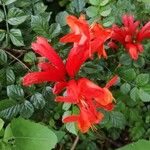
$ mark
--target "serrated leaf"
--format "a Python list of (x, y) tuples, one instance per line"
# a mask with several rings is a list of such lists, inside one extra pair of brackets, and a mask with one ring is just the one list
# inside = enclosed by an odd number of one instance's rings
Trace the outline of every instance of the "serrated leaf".
[[(42, 150), (40, 149), (46, 150), (50, 150), (54, 148), (55, 148), (57, 142), (57, 138), (54, 132), (52, 131), (47, 127), (38, 123), (35, 123), (29, 120), (26, 120), (22, 118), (20, 118), (12, 120), (11, 125), (12, 132), (15, 139), (15, 145), (17, 150), (34, 150), (32, 149), (38, 150)], [(21, 138), (16, 138), (19, 137)], [(29, 138), (26, 138), (27, 137)]]
[(44, 13), (47, 8), (46, 4), (45, 6), (43, 2), (39, 2), (35, 4), (34, 8), (34, 12), (35, 14), (39, 14)]
[(36, 93), (33, 95), (32, 96), (30, 100), (34, 107), (38, 109), (42, 109), (45, 105), (45, 100), (42, 94), (40, 93)]
[(121, 88), (121, 92), (124, 94), (126, 94), (130, 91), (131, 87), (130, 84), (126, 83), (125, 82), (122, 86), (121, 84), (120, 90)]
[(109, 0), (102, 0), (102, 3), (101, 1), (100, 6), (106, 6), (104, 5), (108, 4)]
[(5, 30), (0, 30), (0, 41), (4, 41), (2, 40), (4, 39), (6, 34)]
[(20, 106), (20, 115), (24, 118), (30, 118), (34, 112), (34, 107), (33, 106), (29, 101), (25, 100)]
[(141, 57), (139, 57), (138, 60), (133, 62), (133, 65), (138, 68), (139, 67), (140, 68), (144, 66), (145, 64), (145, 59)]
[(0, 111), (0, 117), (6, 119), (10, 119), (14, 117), (19, 113), (20, 109), (20, 105), (18, 104), (15, 105), (10, 107), (2, 111)]
[(15, 2), (17, 0), (3, 0), (4, 4), (7, 5), (8, 5)]
[(12, 69), (8, 68), (6, 70), (6, 77), (7, 85), (12, 84), (15, 82), (15, 75)]
[(131, 81), (135, 79), (136, 77), (136, 73), (134, 69), (132, 68), (129, 69), (125, 68), (121, 67), (123, 68), (119, 68), (119, 72), (118, 73), (120, 76), (121, 77), (126, 80), (129, 81)]
[(7, 93), (8, 97), (9, 97), (15, 100), (22, 100), (24, 97), (24, 92), (22, 88), (20, 86), (16, 85), (9, 85), (11, 86), (7, 86)]
[(93, 5), (99, 5), (100, 1), (101, 0), (89, 0), (89, 3)]
[(68, 109), (72, 106), (71, 105), (70, 103), (64, 103), (62, 108), (64, 109), (62, 110), (68, 111), (66, 110), (70, 110)]
[(130, 128), (131, 132), (130, 130), (130, 135), (132, 138), (132, 140), (137, 140), (143, 136), (145, 132), (145, 130), (143, 126), (144, 125), (136, 124), (138, 125), (134, 124), (136, 125), (131, 129)]
[(13, 100), (7, 99), (3, 99), (5, 100), (1, 100), (0, 103), (0, 111), (2, 111), (17, 104), (17, 102)]
[(8, 20), (7, 20), (9, 24), (14, 25), (18, 25), (24, 22), (27, 18), (27, 16), (21, 9), (13, 7), (14, 8), (11, 8), (8, 12)]
[(129, 65), (133, 62), (132, 61), (129, 55), (127, 54), (122, 54), (119, 59), (119, 62), (124, 65)]
[(130, 91), (130, 95), (131, 99), (134, 99), (132, 100), (136, 101), (140, 98), (139, 97), (138, 95), (139, 91), (137, 87), (135, 87)]
[(149, 74), (140, 74), (136, 77), (136, 81), (135, 79), (137, 85), (139, 86), (143, 86), (147, 84), (149, 81)]
[(37, 61), (37, 59), (35, 53), (31, 52), (29, 52), (24, 55), (24, 59), (23, 60), (28, 63), (33, 64)]
[(86, 13), (89, 17), (93, 17), (97, 16), (98, 12), (98, 11), (97, 7), (91, 6), (86, 9)]
[(5, 53), (6, 52), (0, 49), (0, 64), (2, 65), (7, 63), (7, 54)]
[(61, 26), (65, 26), (67, 23), (66, 22), (66, 18), (68, 15), (69, 14), (65, 11), (61, 11), (63, 12), (59, 12), (56, 17), (55, 20), (55, 21), (61, 25)]
[(101, 12), (101, 14), (100, 12), (101, 16), (105, 17), (109, 15), (110, 14), (112, 9), (110, 8), (108, 9), (107, 9)]
[(4, 14), (2, 10), (0, 8), (0, 22), (3, 21), (4, 17)]
[(60, 24), (56, 23), (54, 23), (50, 25), (49, 34), (49, 35), (51, 39), (57, 36), (58, 36), (61, 31), (61, 27)]
[(35, 16), (31, 16), (31, 28), (34, 29), (32, 30), (36, 32), (36, 34), (42, 35), (47, 37), (49, 34), (48, 35), (49, 31), (49, 21), (43, 17), (39, 15)]
[(72, 0), (71, 6), (75, 8), (76, 12), (79, 13), (82, 11), (83, 11), (84, 8), (86, 3), (85, 2), (84, 0)]
[(4, 122), (0, 117), (0, 132), (3, 127), (4, 123)]
[(10, 33), (9, 35), (12, 42), (15, 46), (24, 46), (24, 44), (21, 31), (18, 29), (12, 29), (11, 28)]
[(126, 121), (125, 117), (121, 112), (113, 111), (110, 113), (110, 122), (109, 122), (111, 125), (111, 127), (120, 128), (118, 129), (123, 129), (125, 126)]
[(143, 90), (145, 89), (140, 88), (139, 91), (139, 95), (140, 99), (144, 102), (150, 102), (150, 94), (147, 92)]

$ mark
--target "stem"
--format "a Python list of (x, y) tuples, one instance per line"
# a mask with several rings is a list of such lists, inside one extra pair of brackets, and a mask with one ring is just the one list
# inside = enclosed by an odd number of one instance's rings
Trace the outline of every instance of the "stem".
[(75, 148), (79, 140), (79, 136), (78, 135), (75, 139), (73, 144), (70, 150), (75, 150)]
[(6, 7), (3, 1), (4, 0), (1, 0), (1, 1), (3, 8), (5, 17), (6, 25), (7, 34), (6, 35), (6, 45), (8, 45), (9, 41), (9, 35), (8, 37), (9, 33), (9, 26), (7, 20), (8, 22), (7, 12), (6, 11)]
[(26, 65), (16, 57), (9, 52), (7, 51), (5, 51), (6, 53), (16, 60), (25, 67), (28, 71), (32, 72), (28, 67), (27, 65)]

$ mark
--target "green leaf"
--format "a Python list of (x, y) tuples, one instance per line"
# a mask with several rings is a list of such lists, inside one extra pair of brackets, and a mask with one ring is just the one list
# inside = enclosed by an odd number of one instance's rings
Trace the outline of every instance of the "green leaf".
[(3, 21), (4, 17), (4, 14), (2, 10), (0, 8), (0, 22)]
[(46, 4), (45, 6), (43, 2), (39, 2), (35, 4), (34, 9), (34, 14), (39, 14), (44, 13), (47, 8)]
[(135, 87), (130, 91), (130, 95), (131, 99), (134, 99), (132, 100), (136, 101), (140, 98), (139, 97), (138, 95), (139, 91), (137, 87)]
[(0, 117), (0, 132), (2, 130), (4, 123), (4, 122)]
[(139, 95), (140, 99), (144, 102), (150, 102), (150, 93), (149, 93), (143, 89), (141, 87), (139, 90)]
[(33, 31), (37, 32), (35, 33), (41, 35), (48, 37), (49, 33), (49, 20), (48, 20), (43, 17), (39, 15), (35, 16), (31, 16), (31, 29), (32, 27)]
[(148, 141), (143, 139), (141, 140), (140, 140), (136, 142), (129, 144), (121, 148), (120, 148), (116, 150), (148, 150), (150, 146), (150, 141)]
[(112, 9), (110, 8), (109, 8), (105, 10), (100, 13), (101, 15), (101, 16), (105, 17), (109, 15), (110, 14)]
[(10, 119), (14, 117), (19, 113), (20, 109), (20, 105), (16, 104), (16, 105), (10, 107), (2, 111), (0, 111), (0, 116), (1, 118)]
[(68, 111), (71, 106), (71, 104), (69, 103), (64, 103), (63, 106), (63, 110), (67, 111), (67, 109)]
[(98, 12), (98, 8), (93, 6), (91, 6), (86, 9), (86, 13), (89, 17), (93, 17), (97, 16)]
[(24, 46), (24, 44), (21, 31), (18, 29), (11, 29), (10, 31), (10, 35), (9, 35), (12, 42), (15, 46)]
[(135, 79), (137, 85), (139, 86), (143, 86), (147, 84), (149, 81), (149, 74), (140, 74), (136, 77), (136, 81)]
[(57, 138), (55, 134), (47, 127), (38, 123), (35, 123), (29, 120), (26, 120), (22, 118), (20, 118), (12, 120), (11, 125), (12, 132), (15, 139), (16, 150), (34, 150), (32, 149), (39, 150), (50, 150), (54, 148), (55, 148), (57, 142)]
[(124, 65), (128, 65), (127, 66), (131, 64), (132, 62), (132, 61), (129, 55), (127, 54), (122, 54), (119, 59), (119, 62)]
[(4, 4), (7, 5), (8, 5), (15, 2), (17, 0), (3, 0)]
[(25, 118), (30, 118), (34, 112), (34, 107), (33, 106), (29, 101), (25, 100), (24, 103), (23, 102), (20, 106), (20, 115)]
[[(77, 130), (76, 126), (74, 122), (70, 123), (66, 123), (65, 125), (67, 130), (71, 133), (77, 135)], [(62, 117), (64, 119), (66, 117), (71, 115), (71, 111), (65, 111)]]
[(59, 12), (56, 17), (55, 20), (55, 21), (61, 25), (61, 26), (65, 26), (67, 23), (66, 22), (66, 18), (68, 15), (69, 14), (65, 11), (61, 11), (63, 12)]
[(59, 35), (61, 31), (61, 27), (60, 24), (56, 23), (54, 23), (50, 25), (49, 34), (49, 35), (51, 39), (58, 36)]
[(118, 72), (120, 76), (124, 79), (128, 81), (133, 81), (136, 77), (136, 73), (134, 69), (130, 68), (131, 69), (123, 68), (123, 67), (119, 69), (121, 71)]
[(93, 5), (99, 5), (100, 1), (101, 0), (89, 0), (89, 3)]
[(34, 107), (38, 109), (42, 109), (45, 105), (45, 100), (42, 94), (40, 93), (36, 93), (33, 95), (32, 96), (30, 100)]
[(139, 57), (138, 60), (133, 62), (133, 65), (138, 68), (139, 67), (140, 68), (144, 66), (145, 64), (145, 59), (141, 57)]
[(6, 77), (7, 85), (12, 84), (15, 82), (15, 75), (12, 69), (8, 68), (6, 70)]
[(7, 20), (9, 24), (14, 25), (18, 25), (22, 23), (27, 19), (27, 15), (20, 9), (14, 7), (12, 8), (8, 11), (8, 20)]
[(13, 100), (7, 99), (3, 99), (5, 100), (1, 100), (0, 103), (0, 111), (2, 111), (17, 104), (17, 102)]
[(72, 0), (71, 6), (75, 8), (76, 12), (79, 13), (82, 11), (83, 11), (84, 8), (86, 3), (85, 2), (84, 0)]
[(22, 100), (24, 97), (24, 92), (22, 88), (20, 86), (16, 85), (9, 85), (11, 86), (7, 86), (7, 93), (8, 97), (9, 97), (15, 100)]
[(100, 6), (106, 6), (104, 5), (108, 4), (109, 0), (102, 0), (102, 3), (101, 1)]
[(131, 88), (130, 84), (126, 83), (125, 83), (121, 85), (120, 89), (123, 94), (127, 94), (130, 90)]
[(66, 123), (66, 129), (71, 133), (77, 135), (77, 131), (76, 126), (74, 122), (70, 123)]
[(6, 31), (5, 30), (0, 30), (0, 41), (3, 41), (4, 37), (5, 39)]
[(2, 65), (7, 63), (7, 54), (5, 53), (6, 52), (0, 49), (0, 64)]
[(35, 53), (31, 52), (29, 52), (24, 55), (24, 59), (23, 60), (28, 63), (33, 64), (37, 61), (37, 59)]
[(110, 122), (109, 122), (112, 128), (113, 127), (121, 129), (124, 129), (126, 121), (125, 117), (121, 112), (113, 111), (110, 113)]
[[(3, 140), (5, 143), (9, 143), (9, 140), (10, 142), (13, 138), (12, 130), (11, 129), (10, 124), (8, 124), (5, 130)], [(6, 150), (7, 150), (7, 149), (6, 148)], [(10, 148), (10, 150), (11, 150), (11, 149)]]

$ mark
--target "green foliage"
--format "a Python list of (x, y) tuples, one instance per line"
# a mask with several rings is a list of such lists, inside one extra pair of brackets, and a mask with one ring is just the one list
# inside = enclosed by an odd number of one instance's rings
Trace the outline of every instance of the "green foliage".
[[(137, 149), (149, 150), (149, 141), (138, 139), (150, 139), (150, 103), (150, 72), (150, 47), (149, 40), (143, 42), (144, 50), (136, 61), (132, 60), (126, 50), (122, 47), (115, 51), (109, 48), (106, 41), (105, 48), (108, 55), (107, 61), (93, 56), (92, 61), (87, 61), (82, 67), (76, 79), (81, 77), (85, 77), (104, 87), (109, 79), (115, 74), (119, 74), (119, 80), (117, 84), (109, 89), (113, 93), (115, 106), (113, 111), (107, 112), (103, 109), (99, 110), (104, 114), (104, 119), (96, 127), (98, 131), (92, 132), (96, 129), (92, 125), (92, 130), (85, 134), (80, 134), (76, 123), (68, 123), (64, 125), (61, 116), (65, 117), (72, 114), (79, 114), (78, 108), (68, 103), (60, 104), (55, 104), (55, 97), (52, 92), (53, 83), (45, 83), (37, 85), (33, 85), (28, 87), (22, 86), (22, 78), (27, 72), (36, 71), (38, 70), (36, 66), (38, 61), (42, 62), (44, 58), (40, 57), (31, 50), (31, 43), (35, 40), (36, 36), (45, 36), (59, 53), (62, 58), (66, 61), (67, 54), (72, 45), (68, 44), (67, 46), (57, 41), (61, 37), (69, 32), (66, 20), (67, 15), (74, 15), (78, 17), (82, 14), (84, 14), (89, 23), (97, 22), (101, 23), (104, 27), (112, 27), (113, 23), (121, 25), (121, 18), (124, 13), (132, 14), (140, 21), (142, 26), (149, 21), (150, 7), (148, 0), (128, 0), (126, 1), (120, 0), (61, 0), (57, 1), (53, 0), (0, 0), (0, 119), (0, 146), (0, 150), (40, 150), (61, 149), (70, 150), (76, 136), (80, 136), (80, 142), (76, 147), (77, 150), (91, 150), (106, 149), (110, 150), (134, 141), (139, 141), (118, 149), (119, 150)], [(18, 118), (20, 116), (23, 118)]]
[(121, 148), (120, 148), (116, 150), (132, 150), (130, 149), (135, 150), (145, 150), (149, 149), (150, 143), (149, 141), (145, 140), (141, 139), (143, 140), (140, 140), (136, 142), (130, 144)]

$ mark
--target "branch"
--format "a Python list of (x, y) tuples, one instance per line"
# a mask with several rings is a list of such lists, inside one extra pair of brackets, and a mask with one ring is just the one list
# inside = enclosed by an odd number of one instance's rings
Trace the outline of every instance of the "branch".
[(29, 67), (21, 61), (16, 57), (9, 52), (7, 51), (5, 51), (6, 53), (16, 60), (25, 67), (28, 71), (33, 72), (29, 69), (31, 68), (27, 68)]
[(78, 135), (75, 139), (73, 144), (70, 150), (75, 150), (75, 148), (79, 140), (79, 136)]

